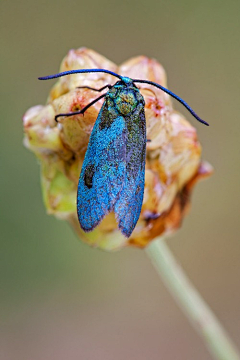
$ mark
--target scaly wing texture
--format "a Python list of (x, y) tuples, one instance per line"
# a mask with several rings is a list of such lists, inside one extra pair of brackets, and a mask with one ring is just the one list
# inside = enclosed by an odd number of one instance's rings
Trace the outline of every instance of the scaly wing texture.
[(108, 213), (112, 210), (124, 183), (126, 168), (126, 126), (124, 118), (118, 115), (113, 109), (108, 107), (106, 99), (97, 117), (97, 119), (90, 137), (88, 148), (84, 160), (82, 169), (79, 180), (77, 198), (77, 211), (80, 224), (84, 231), (92, 231)]
[(125, 118), (127, 126), (126, 153), (126, 175), (123, 187), (115, 204), (114, 209), (121, 232), (127, 237), (129, 237), (135, 227), (140, 215), (143, 199), (144, 192), (145, 172), (146, 144), (146, 123), (145, 119), (144, 106), (139, 106), (130, 116)]

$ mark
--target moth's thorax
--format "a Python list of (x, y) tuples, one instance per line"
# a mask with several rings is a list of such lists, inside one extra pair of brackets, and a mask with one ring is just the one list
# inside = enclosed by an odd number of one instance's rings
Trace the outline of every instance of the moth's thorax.
[[(138, 105), (140, 103), (144, 104), (144, 100), (138, 89), (133, 83), (130, 79), (128, 80), (130, 81), (120, 81), (115, 84), (109, 91), (106, 97), (107, 98), (111, 101), (113, 101), (113, 103), (117, 111), (121, 114), (126, 116), (127, 115), (132, 113)], [(129, 78), (124, 78), (124, 79), (125, 80)]]

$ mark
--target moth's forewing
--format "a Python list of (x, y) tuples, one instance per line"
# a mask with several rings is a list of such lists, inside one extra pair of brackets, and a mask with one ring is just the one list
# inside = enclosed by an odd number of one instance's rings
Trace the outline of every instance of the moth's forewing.
[(142, 206), (144, 192), (145, 174), (146, 143), (146, 124), (144, 108), (144, 101), (140, 103), (130, 116), (125, 117), (127, 128), (126, 153), (126, 174), (124, 184), (114, 208), (115, 213), (117, 218), (120, 230), (125, 236), (129, 237), (134, 229), (139, 218)]
[(97, 119), (90, 137), (81, 172), (78, 186), (77, 201), (77, 211), (80, 224), (84, 231), (90, 231), (94, 229), (108, 213), (112, 210), (123, 184), (126, 171), (126, 128), (124, 118), (111, 108), (107, 96), (97, 118)]

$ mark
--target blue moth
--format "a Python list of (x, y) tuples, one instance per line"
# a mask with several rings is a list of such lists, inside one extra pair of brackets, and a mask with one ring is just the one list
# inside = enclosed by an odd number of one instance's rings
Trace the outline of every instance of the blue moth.
[(209, 125), (196, 114), (187, 103), (171, 91), (156, 83), (146, 80), (127, 78), (105, 69), (82, 69), (68, 71), (40, 78), (40, 81), (78, 73), (91, 73), (96, 72), (107, 73), (119, 79), (114, 85), (106, 85), (100, 89), (86, 88), (100, 92), (105, 89), (109, 90), (78, 111), (64, 114), (59, 114), (54, 118), (57, 122), (59, 117), (83, 114), (89, 107), (102, 98), (105, 99), (92, 131), (83, 164), (79, 180), (77, 194), (77, 210), (80, 226), (86, 232), (92, 231), (109, 212), (114, 212), (120, 230), (124, 236), (130, 237), (139, 218), (142, 206), (144, 192), (146, 147), (146, 135), (145, 104), (144, 99), (135, 83), (146, 83), (154, 86), (169, 94), (185, 106), (196, 119), (205, 125)]

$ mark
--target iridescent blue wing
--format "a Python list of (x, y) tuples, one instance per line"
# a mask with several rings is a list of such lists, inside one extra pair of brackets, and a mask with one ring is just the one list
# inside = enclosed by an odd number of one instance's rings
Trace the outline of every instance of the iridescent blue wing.
[(89, 140), (89, 144), (85, 156), (82, 169), (79, 180), (77, 198), (77, 211), (80, 224), (84, 231), (92, 231), (111, 210), (112, 210), (124, 182), (126, 170), (126, 127), (124, 118), (115, 112), (113, 108), (109, 108), (108, 103), (106, 99), (100, 111)]
[(145, 174), (146, 143), (146, 123), (144, 109), (144, 105), (140, 104), (130, 116), (125, 117), (126, 125), (126, 174), (123, 187), (114, 206), (114, 211), (116, 215), (121, 232), (127, 237), (129, 237), (134, 229), (139, 218), (142, 206), (144, 192)]

